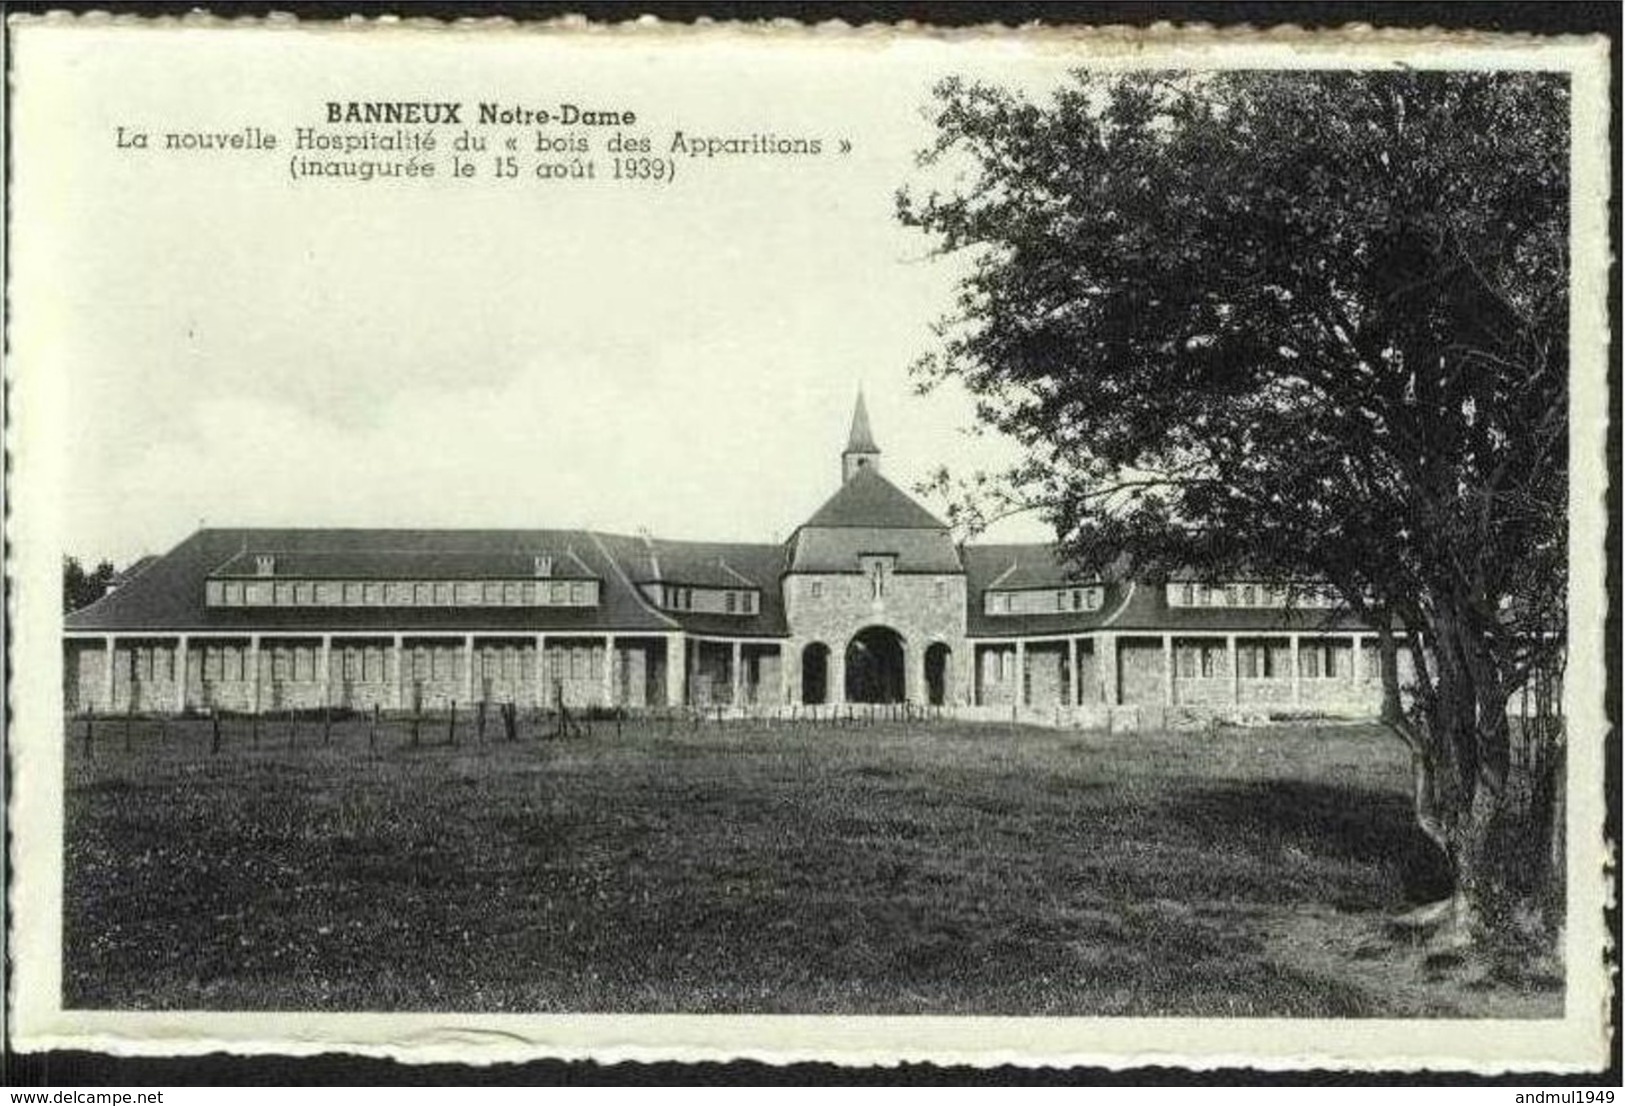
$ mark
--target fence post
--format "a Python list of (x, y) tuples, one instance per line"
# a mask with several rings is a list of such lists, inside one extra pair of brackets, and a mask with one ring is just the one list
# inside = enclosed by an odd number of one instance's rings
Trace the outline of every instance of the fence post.
[(218, 713), (214, 713), (211, 717), (212, 728), (211, 749), (211, 755), (218, 755), (221, 747), (221, 733), (220, 718)]
[(448, 735), (450, 744), (455, 746), (457, 742), (456, 737), (457, 707), (457, 702), (453, 699), (450, 703), (450, 709), (448, 725)]
[(476, 737), (477, 743), (483, 743), (485, 739), (487, 704), (486, 700), (482, 698), (479, 703), (477, 709), (477, 714)]
[(330, 744), (331, 724), (331, 713), (330, 706), (324, 702), (323, 709), (323, 742), (324, 746)]
[(369, 751), (376, 750), (376, 735), (379, 717), (379, 706), (375, 701), (372, 705), (368, 730), (368, 743)]
[(94, 754), (93, 747), (93, 736), (94, 716), (93, 714), (86, 717), (86, 721), (83, 740), (84, 746), (84, 751), (87, 759), (93, 759)]

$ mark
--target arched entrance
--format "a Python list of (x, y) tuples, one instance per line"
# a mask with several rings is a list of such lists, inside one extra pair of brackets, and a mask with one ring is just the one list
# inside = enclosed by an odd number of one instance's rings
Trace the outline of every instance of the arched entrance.
[(937, 642), (927, 647), (924, 654), (924, 662), (927, 702), (933, 706), (945, 705), (949, 697), (949, 678), (951, 650), (945, 643)]
[(801, 702), (810, 705), (822, 704), (828, 701), (828, 673), (830, 650), (828, 646), (820, 642), (813, 642), (803, 649), (801, 661)]
[(885, 626), (871, 626), (856, 634), (847, 647), (845, 659), (846, 701), (857, 703), (901, 703), (905, 698), (904, 639), (895, 631)]

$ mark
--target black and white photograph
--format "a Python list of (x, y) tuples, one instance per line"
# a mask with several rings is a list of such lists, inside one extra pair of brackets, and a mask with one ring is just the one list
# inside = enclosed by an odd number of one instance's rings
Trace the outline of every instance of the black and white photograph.
[(14, 1030), (18, 1046), (149, 1053), (325, 1051), (469, 1062), (544, 1056), (1115, 1064), (1154, 1054), (1173, 1064), (1581, 1071), (1607, 1063), (1603, 761), (1608, 49), (1596, 39), (995, 31), (954, 36), (884, 29), (229, 22), (38, 17), (13, 25), (9, 368)]

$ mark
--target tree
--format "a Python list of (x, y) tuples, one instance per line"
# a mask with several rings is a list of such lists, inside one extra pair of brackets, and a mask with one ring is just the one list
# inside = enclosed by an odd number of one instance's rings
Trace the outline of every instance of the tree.
[[(938, 326), (939, 345), (915, 366), (922, 389), (955, 378), (975, 396), (979, 420), (1015, 438), (1026, 458), (956, 512), (974, 528), (996, 510), (1039, 509), (1079, 567), (1099, 567), (1121, 554), (1152, 575), (1192, 566), (1217, 578), (1240, 569), (1327, 584), (1378, 633), (1384, 672), (1384, 721), (1412, 750), (1418, 824), (1449, 860), (1456, 893), (1423, 916), (1443, 926), (1439, 937), (1478, 951), (1547, 944), (1560, 920), (1551, 861), (1560, 729), (1550, 715), (1521, 726), (1508, 719), (1514, 693), (1561, 670), (1567, 545), (1568, 86), (1562, 75), (1534, 73), (1259, 72), (1078, 74), (1046, 102), (951, 78), (936, 88), (936, 142), (920, 155), (920, 179), (898, 193), (899, 218), (968, 263), (953, 310)], [(1402, 690), (1394, 661), (1403, 649), (1416, 675)]]
[(102, 597), (116, 575), (113, 564), (105, 560), (101, 561), (93, 572), (87, 574), (78, 560), (66, 555), (63, 562), (64, 612), (68, 613), (81, 608)]

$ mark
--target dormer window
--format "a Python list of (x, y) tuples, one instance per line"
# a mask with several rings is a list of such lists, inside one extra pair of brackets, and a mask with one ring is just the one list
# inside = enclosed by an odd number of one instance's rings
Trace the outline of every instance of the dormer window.
[(275, 565), (275, 556), (267, 554), (256, 555), (255, 562), (257, 576), (266, 577), (274, 575)]
[(548, 577), (552, 575), (553, 567), (553, 558), (549, 555), (536, 555), (533, 559), (533, 569), (535, 577)]

